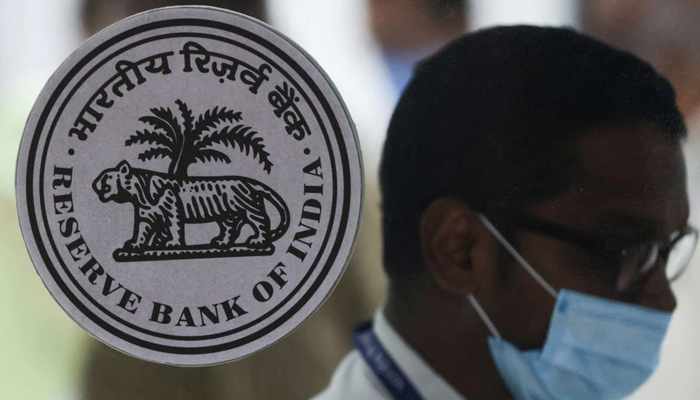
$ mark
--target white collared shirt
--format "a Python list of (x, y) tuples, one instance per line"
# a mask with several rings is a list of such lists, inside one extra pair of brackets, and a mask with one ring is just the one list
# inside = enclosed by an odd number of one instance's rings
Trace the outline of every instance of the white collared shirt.
[[(405, 342), (389, 323), (384, 316), (382, 311), (378, 311), (375, 315), (372, 328), (378, 340), (407, 378), (425, 400), (435, 399), (440, 400), (466, 400), (425, 362), (423, 358)], [(380, 399), (393, 400), (392, 396), (372, 371), (358, 351), (354, 350), (346, 356), (336, 370), (328, 387), (322, 392), (311, 400), (369, 400)]]

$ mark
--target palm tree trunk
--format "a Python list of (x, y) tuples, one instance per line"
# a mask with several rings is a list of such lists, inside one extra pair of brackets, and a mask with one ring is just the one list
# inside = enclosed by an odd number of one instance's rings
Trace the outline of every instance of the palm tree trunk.
[(177, 156), (171, 163), (169, 171), (170, 174), (179, 179), (183, 179), (188, 176), (187, 171), (189, 166), (192, 162), (193, 158), (193, 150), (194, 144), (192, 138), (192, 133), (185, 131), (182, 140), (182, 145)]

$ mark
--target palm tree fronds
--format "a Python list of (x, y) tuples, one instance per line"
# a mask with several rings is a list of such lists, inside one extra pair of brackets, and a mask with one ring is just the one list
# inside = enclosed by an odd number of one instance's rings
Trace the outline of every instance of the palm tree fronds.
[[(152, 108), (150, 110), (153, 115), (165, 122), (166, 126), (168, 126), (173, 133), (174, 137), (176, 138), (175, 142), (177, 143), (181, 141), (182, 137), (182, 131), (179, 123), (177, 119), (170, 108)], [(169, 130), (163, 129), (167, 132)]]
[(142, 161), (150, 160), (159, 158), (172, 157), (172, 153), (171, 153), (170, 149), (162, 147), (153, 147), (139, 154), (138, 159)]
[[(150, 108), (151, 115), (142, 116), (139, 121), (153, 128), (137, 131), (126, 140), (125, 146), (140, 145), (148, 146), (147, 150), (138, 155), (140, 161), (169, 157), (171, 161), (167, 173), (176, 178), (187, 178), (188, 165), (198, 162), (217, 162), (231, 163), (230, 155), (212, 147), (218, 145), (238, 149), (246, 155), (257, 159), (267, 173), (271, 173), (272, 163), (269, 158), (270, 154), (265, 149), (262, 137), (250, 127), (242, 124), (232, 125), (242, 120), (241, 113), (222, 107), (215, 107), (199, 115), (196, 119), (188, 105), (178, 98), (175, 103), (179, 109), (161, 108)], [(179, 116), (174, 115), (179, 111)]]
[(139, 117), (139, 121), (150, 125), (157, 129), (163, 130), (173, 143), (179, 143), (179, 136), (172, 125), (168, 122), (158, 117), (150, 115)]
[(151, 108), (150, 110), (153, 115), (161, 119), (169, 124), (174, 126), (178, 124), (177, 120), (172, 112), (171, 108), (164, 108)]
[(136, 131), (136, 133), (132, 135), (125, 141), (125, 145), (129, 146), (137, 144), (145, 144), (158, 145), (163, 146), (173, 151), (175, 145), (172, 140), (165, 132), (159, 131), (152, 131), (145, 129), (142, 131)]
[(216, 106), (213, 110), (208, 110), (203, 114), (200, 115), (194, 127), (194, 131), (197, 132), (200, 137), (207, 130), (215, 128), (219, 123), (226, 122), (234, 123), (234, 121), (238, 122), (242, 121), (241, 112), (236, 112), (232, 110), (228, 110), (224, 107), (220, 108)]
[(205, 147), (217, 144), (221, 144), (227, 147), (230, 145), (234, 150), (236, 147), (247, 155), (252, 154), (255, 159), (257, 157), (264, 170), (270, 174), (273, 163), (269, 159), (269, 153), (265, 150), (265, 146), (262, 142), (262, 137), (255, 136), (259, 133), (249, 127), (240, 124), (233, 127), (226, 126), (219, 130), (213, 132), (202, 139), (196, 144), (196, 148), (200, 151), (206, 150)]
[(199, 162), (220, 161), (226, 163), (231, 163), (231, 159), (228, 156), (221, 152), (213, 149), (203, 149), (198, 152), (194, 157), (194, 162)]
[(165, 121), (160, 118), (156, 117), (152, 115), (146, 115), (139, 118), (139, 121), (150, 125), (157, 129), (160, 129), (167, 132), (171, 129), (170, 125)]
[(183, 119), (183, 125), (185, 129), (185, 135), (192, 133), (198, 133), (192, 131), (194, 120), (191, 109), (187, 106), (188, 105), (179, 99), (174, 102), (178, 105), (178, 107), (181, 115)]
[(214, 144), (223, 144), (228, 146), (228, 142), (226, 138), (229, 134), (229, 130), (235, 130), (240, 129), (244, 125), (236, 125), (235, 127), (225, 126), (221, 129), (212, 131), (206, 136), (200, 139), (194, 143), (195, 149), (202, 149), (206, 147), (210, 146)]

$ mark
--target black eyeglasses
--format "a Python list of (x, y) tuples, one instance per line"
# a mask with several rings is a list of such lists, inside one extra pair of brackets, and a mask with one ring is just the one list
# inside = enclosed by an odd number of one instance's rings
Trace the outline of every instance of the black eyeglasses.
[(668, 242), (661, 240), (649, 240), (635, 243), (625, 247), (621, 250), (612, 250), (606, 240), (575, 231), (547, 221), (542, 220), (526, 214), (510, 215), (508, 219), (511, 223), (520, 228), (533, 232), (556, 238), (582, 247), (613, 262), (618, 266), (616, 288), (620, 291), (626, 291), (633, 282), (638, 282), (641, 278), (652, 270), (659, 260), (664, 260), (666, 276), (669, 282), (675, 281), (687, 268), (694, 252), (698, 239), (698, 230), (690, 226), (674, 233)]

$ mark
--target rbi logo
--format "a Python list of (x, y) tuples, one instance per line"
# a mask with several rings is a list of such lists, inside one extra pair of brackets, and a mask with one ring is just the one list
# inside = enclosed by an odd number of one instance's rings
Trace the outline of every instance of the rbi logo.
[(123, 21), (94, 36), (65, 61), (41, 93), (26, 125), (19, 157), (17, 190), (21, 227), (33, 263), (49, 291), (68, 314), (88, 332), (112, 346), (142, 359), (181, 365), (205, 365), (233, 360), (260, 350), (285, 336), (320, 306), (340, 278), (354, 246), (362, 205), (363, 186), (360, 154), (352, 122), (331, 82), (314, 62), (287, 39), (259, 23), (235, 13), (210, 8), (186, 7), (156, 10)]
[[(102, 202), (131, 203), (134, 208), (134, 234), (114, 255), (115, 261), (121, 261), (254, 255), (271, 255), (274, 251), (273, 242), (285, 234), (289, 226), (289, 211), (285, 202), (274, 190), (262, 183), (248, 177), (236, 176), (190, 177), (187, 172), (191, 164), (217, 162), (232, 164), (231, 158), (216, 146), (240, 150), (238, 155), (256, 158), (264, 170), (270, 173), (272, 164), (260, 134), (241, 123), (241, 113), (217, 107), (200, 114), (196, 119), (188, 104), (176, 99), (177, 111), (166, 108), (152, 108), (149, 114), (138, 119), (151, 128), (137, 131), (126, 140), (125, 146), (140, 145), (145, 148), (137, 157), (143, 161), (161, 157), (170, 160), (166, 174), (132, 167), (125, 159), (115, 167), (104, 170), (93, 182), (93, 187)], [(184, 232), (186, 224), (213, 222), (218, 225), (220, 231), (208, 245), (186, 245)], [(278, 214), (277, 226), (272, 230), (264, 202), (270, 202)], [(241, 242), (243, 227), (248, 227), (252, 232)]]

